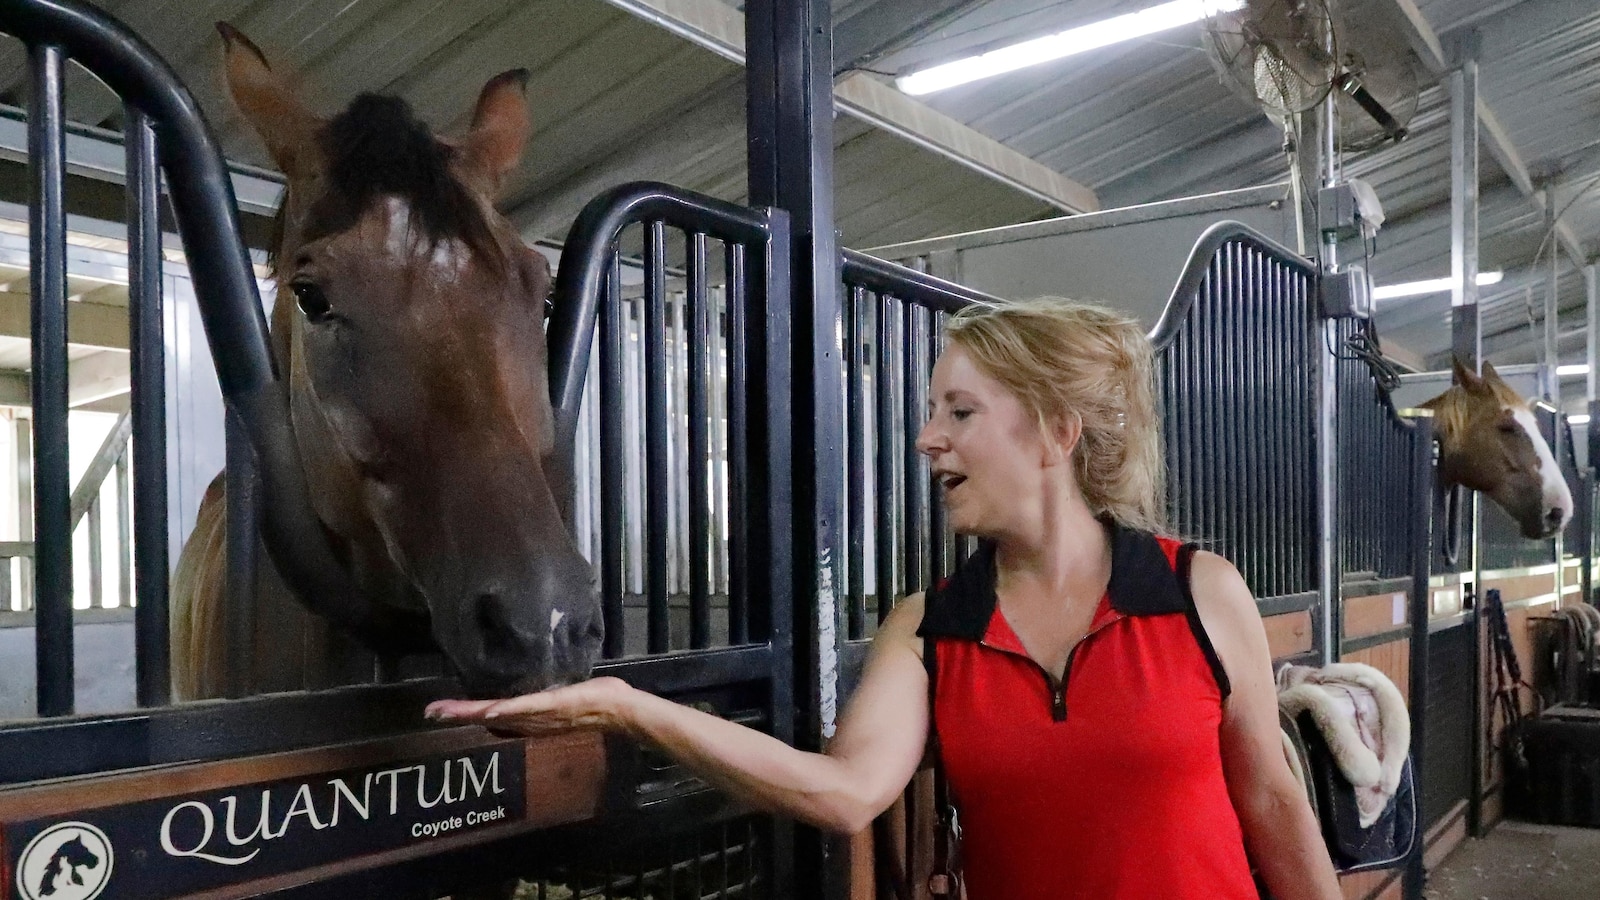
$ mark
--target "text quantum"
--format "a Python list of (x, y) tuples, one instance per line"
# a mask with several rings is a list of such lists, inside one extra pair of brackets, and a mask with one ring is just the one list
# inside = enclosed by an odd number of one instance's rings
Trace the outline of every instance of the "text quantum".
[(525, 816), (525, 747), (520, 741), (507, 742), (422, 758), (129, 804), (7, 826), (5, 844), (9, 854), (52, 825), (71, 820), (89, 823), (106, 832), (115, 855), (115, 870), (102, 898), (162, 898), (287, 872), (522, 820)]

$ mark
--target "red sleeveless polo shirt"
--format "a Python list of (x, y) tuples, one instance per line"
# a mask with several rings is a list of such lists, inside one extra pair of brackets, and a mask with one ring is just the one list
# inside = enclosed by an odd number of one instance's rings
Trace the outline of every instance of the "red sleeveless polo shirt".
[(939, 752), (962, 828), (962, 857), (970, 900), (1257, 900), (1239, 822), (1224, 781), (1219, 732), (1228, 680), (1198, 618), (1188, 587), (1189, 550), (1174, 541), (1112, 526), (1112, 577), (1086, 637), (1070, 652), (1063, 686), (1031, 659), (997, 607), (992, 547), (984, 546), (928, 596), (922, 628), (931, 679), (934, 728)]

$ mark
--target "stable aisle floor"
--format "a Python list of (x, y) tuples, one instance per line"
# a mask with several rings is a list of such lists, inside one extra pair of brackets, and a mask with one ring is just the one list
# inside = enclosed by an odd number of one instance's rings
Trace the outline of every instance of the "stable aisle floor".
[(1505, 821), (1483, 840), (1468, 840), (1429, 879), (1424, 895), (1427, 900), (1587, 900), (1600, 897), (1600, 829), (1567, 828)]

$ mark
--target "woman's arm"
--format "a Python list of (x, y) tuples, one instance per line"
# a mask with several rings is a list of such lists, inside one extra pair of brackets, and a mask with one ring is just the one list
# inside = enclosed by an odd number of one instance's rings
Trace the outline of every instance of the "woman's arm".
[(427, 708), (428, 718), (481, 722), (499, 731), (535, 735), (590, 727), (625, 733), (657, 747), (716, 786), (757, 808), (797, 818), (819, 827), (850, 835), (862, 830), (903, 791), (922, 758), (929, 725), (927, 676), (921, 661), (921, 644), (915, 633), (923, 615), (921, 594), (908, 597), (894, 609), (874, 640), (860, 685), (853, 695), (825, 755), (801, 751), (761, 732), (632, 688), (617, 678), (599, 678), (566, 687), (499, 701), (437, 701)]
[(1228, 675), (1232, 690), (1225, 705), (1221, 732), (1221, 748), (1230, 797), (1239, 816), (1250, 856), (1276, 900), (1338, 900), (1343, 895), (1313, 812), (1284, 757), (1270, 652), (1257, 606), (1241, 576), (1229, 562), (1213, 553), (1196, 553), (1191, 570), (1191, 589), (1203, 624)]

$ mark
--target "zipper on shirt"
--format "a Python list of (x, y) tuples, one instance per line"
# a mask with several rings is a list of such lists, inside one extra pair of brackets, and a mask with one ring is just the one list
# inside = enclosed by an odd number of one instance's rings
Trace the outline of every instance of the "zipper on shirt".
[(1118, 615), (1087, 632), (1076, 641), (1070, 650), (1065, 665), (1062, 678), (1058, 681), (1052, 674), (1029, 655), (997, 647), (985, 641), (979, 641), (980, 645), (993, 650), (1026, 659), (1044, 677), (1051, 699), (1051, 715), (1054, 722), (1066, 722), (1068, 711), (1066, 695), (1075, 656), (1079, 648), (1091, 637), (1113, 624), (1123, 620), (1126, 616)]

